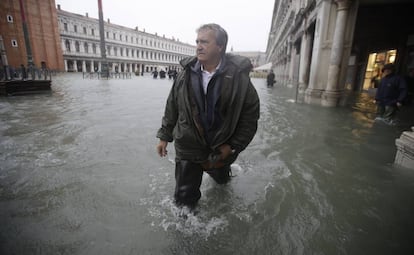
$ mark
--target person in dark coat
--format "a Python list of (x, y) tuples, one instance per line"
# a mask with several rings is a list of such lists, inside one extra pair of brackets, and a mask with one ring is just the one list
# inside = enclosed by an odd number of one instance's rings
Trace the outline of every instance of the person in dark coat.
[(166, 72), (164, 70), (160, 70), (159, 74), (161, 79), (164, 79), (165, 77)]
[(175, 174), (176, 184), (174, 198), (176, 205), (194, 208), (201, 196), (200, 187), (202, 180), (203, 172), (207, 173), (217, 184), (224, 184), (230, 181), (231, 173), (230, 166), (251, 141), (256, 133), (259, 116), (259, 98), (249, 76), (252, 65), (248, 58), (225, 53), (227, 42), (227, 32), (217, 24), (207, 24), (202, 26), (197, 30), (196, 49), (197, 56), (185, 58), (179, 62), (184, 67), (174, 82), (167, 100), (161, 127), (156, 134), (159, 140), (156, 150), (161, 157), (167, 156), (167, 143), (174, 141), (176, 158)]
[(267, 76), (267, 86), (269, 87), (273, 87), (275, 82), (275, 75), (272, 69), (271, 69), (268, 75)]
[(178, 74), (177, 70), (172, 70), (172, 77), (174, 81), (177, 77), (177, 73)]
[(407, 94), (407, 88), (405, 79), (399, 75), (395, 74), (395, 68), (394, 64), (386, 64), (383, 68), (383, 77), (380, 82), (379, 86), (376, 93), (375, 100), (377, 104), (377, 116), (376, 120), (381, 120), (388, 124), (395, 124), (395, 116), (398, 109), (402, 107), (403, 103), (406, 98)]
[(22, 80), (26, 80), (27, 78), (27, 71), (26, 67), (22, 64), (21, 65), (21, 72), (22, 78), (21, 76)]

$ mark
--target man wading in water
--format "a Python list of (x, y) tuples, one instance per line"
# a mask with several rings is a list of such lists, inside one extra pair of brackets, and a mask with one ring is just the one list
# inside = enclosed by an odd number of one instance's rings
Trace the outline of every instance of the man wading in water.
[(251, 141), (256, 133), (259, 116), (259, 99), (257, 93), (250, 80), (249, 73), (252, 67), (250, 60), (245, 57), (225, 54), (228, 37), (226, 31), (217, 24), (206, 24), (197, 29), (197, 56), (184, 59), (179, 63), (184, 67), (172, 86), (166, 105), (161, 127), (157, 132), (157, 136), (160, 140), (156, 148), (158, 153), (162, 157), (167, 155), (167, 143), (175, 140), (176, 162), (175, 172), (176, 186), (174, 196), (175, 201), (178, 206), (184, 205), (194, 209), (201, 196), (200, 188), (203, 172), (207, 173), (219, 184), (224, 184), (230, 181), (231, 173), (230, 164), (235, 161), (240, 152), (244, 150)]

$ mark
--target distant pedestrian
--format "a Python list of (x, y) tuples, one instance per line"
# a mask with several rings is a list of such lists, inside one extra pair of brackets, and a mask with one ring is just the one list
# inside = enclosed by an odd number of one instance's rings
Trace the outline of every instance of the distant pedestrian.
[(175, 70), (172, 71), (172, 76), (173, 80), (175, 80), (177, 76), (178, 72)]
[(159, 73), (161, 79), (163, 79), (167, 76), (165, 76), (166, 72), (163, 70), (162, 69)]
[(21, 66), (21, 72), (22, 78), (21, 76), (22, 80), (26, 80), (27, 78), (27, 71), (24, 65), (22, 63)]
[(271, 69), (268, 75), (267, 76), (267, 87), (273, 87), (275, 82), (275, 75), (272, 69)]
[(385, 65), (382, 70), (383, 76), (379, 84), (376, 94), (375, 100), (377, 104), (377, 116), (376, 120), (380, 120), (390, 125), (395, 124), (395, 116), (398, 109), (402, 107), (403, 103), (406, 98), (407, 94), (407, 88), (406, 83), (404, 78), (396, 74), (395, 73), (395, 67), (392, 63)]
[(153, 71), (152, 75), (153, 73), (153, 78), (156, 79), (158, 78), (158, 71), (157, 70)]

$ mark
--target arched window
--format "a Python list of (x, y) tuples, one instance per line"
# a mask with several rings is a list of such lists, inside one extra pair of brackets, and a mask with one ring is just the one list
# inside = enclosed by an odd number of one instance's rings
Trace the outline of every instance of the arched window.
[(75, 48), (76, 52), (80, 52), (80, 45), (78, 41), (76, 41), (75, 44)]
[(65, 40), (65, 45), (66, 51), (70, 52), (71, 51), (70, 42), (69, 40)]

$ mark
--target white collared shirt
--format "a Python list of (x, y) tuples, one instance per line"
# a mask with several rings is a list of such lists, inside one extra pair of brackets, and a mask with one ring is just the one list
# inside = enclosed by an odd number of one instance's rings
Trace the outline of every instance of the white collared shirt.
[(203, 90), (205, 95), (207, 94), (207, 90), (209, 82), (214, 75), (216, 73), (220, 66), (221, 64), (221, 60), (213, 72), (211, 72), (211, 73), (206, 70), (205, 70), (203, 65), (201, 65), (202, 79)]

